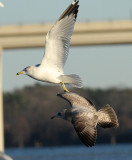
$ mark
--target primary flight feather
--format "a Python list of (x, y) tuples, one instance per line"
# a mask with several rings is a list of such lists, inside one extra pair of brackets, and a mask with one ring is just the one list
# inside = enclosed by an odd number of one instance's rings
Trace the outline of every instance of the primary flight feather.
[(65, 75), (63, 71), (63, 68), (67, 59), (69, 51), (70, 43), (70, 41), (74, 27), (78, 11), (79, 6), (78, 3), (80, 1), (74, 1), (63, 13), (55, 24), (47, 34), (46, 36), (45, 49), (45, 53), (41, 63), (35, 66), (30, 66), (25, 68), (20, 72), (17, 73), (17, 75), (21, 74), (25, 74), (37, 80), (52, 83), (60, 83), (62, 86), (64, 90), (68, 92), (64, 84), (70, 84), (74, 86), (79, 88), (82, 87), (82, 82), (79, 76), (74, 74), (69, 75)]

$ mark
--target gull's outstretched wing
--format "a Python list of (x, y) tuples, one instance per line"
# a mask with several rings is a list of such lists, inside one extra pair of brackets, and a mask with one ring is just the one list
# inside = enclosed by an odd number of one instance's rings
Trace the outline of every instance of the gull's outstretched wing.
[(83, 97), (75, 93), (71, 92), (63, 92), (65, 93), (60, 93), (56, 95), (64, 99), (70, 103), (72, 108), (74, 108), (74, 110), (81, 110), (79, 111), (84, 110), (88, 110), (92, 112), (96, 112), (96, 110), (93, 103), (90, 99), (86, 98)]
[(65, 10), (56, 23), (47, 34), (46, 39), (45, 54), (43, 59), (41, 63), (41, 66), (52, 67), (58, 69), (59, 71), (63, 71), (63, 67), (67, 59), (68, 53), (69, 51), (70, 41), (74, 27), (75, 21), (77, 16), (78, 10), (79, 5), (78, 4), (79, 1), (75, 2), (74, 2)]
[(78, 113), (77, 115), (73, 116), (72, 123), (74, 127), (76, 132), (80, 139), (86, 146), (90, 147), (94, 146), (96, 140), (97, 132), (96, 128), (97, 122), (97, 117), (95, 114), (92, 118), (90, 117), (85, 113)]

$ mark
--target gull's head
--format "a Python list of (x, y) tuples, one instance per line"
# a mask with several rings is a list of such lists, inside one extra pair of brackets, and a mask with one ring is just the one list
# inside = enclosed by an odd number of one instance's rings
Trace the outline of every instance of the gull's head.
[(25, 68), (21, 71), (16, 74), (17, 75), (24, 74), (28, 75), (32, 74), (33, 66), (29, 66)]
[(51, 119), (58, 118), (65, 119), (65, 110), (58, 112), (57, 114), (51, 117)]

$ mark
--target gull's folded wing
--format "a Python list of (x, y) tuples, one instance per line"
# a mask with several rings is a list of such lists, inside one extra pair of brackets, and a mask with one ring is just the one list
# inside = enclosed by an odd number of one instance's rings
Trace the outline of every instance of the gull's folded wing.
[(70, 41), (74, 27), (75, 21), (77, 16), (78, 10), (79, 4), (78, 6), (78, 1), (76, 2), (74, 2), (65, 10), (56, 23), (47, 34), (46, 38), (45, 53), (44, 57), (41, 64), (43, 66), (53, 67), (58, 69), (61, 71), (63, 71), (63, 67), (67, 59), (67, 58), (69, 51)]

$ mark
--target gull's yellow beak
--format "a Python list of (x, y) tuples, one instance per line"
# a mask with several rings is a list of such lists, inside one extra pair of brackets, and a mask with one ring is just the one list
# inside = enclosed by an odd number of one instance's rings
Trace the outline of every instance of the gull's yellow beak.
[(19, 75), (24, 73), (23, 72), (19, 72), (15, 75)]

